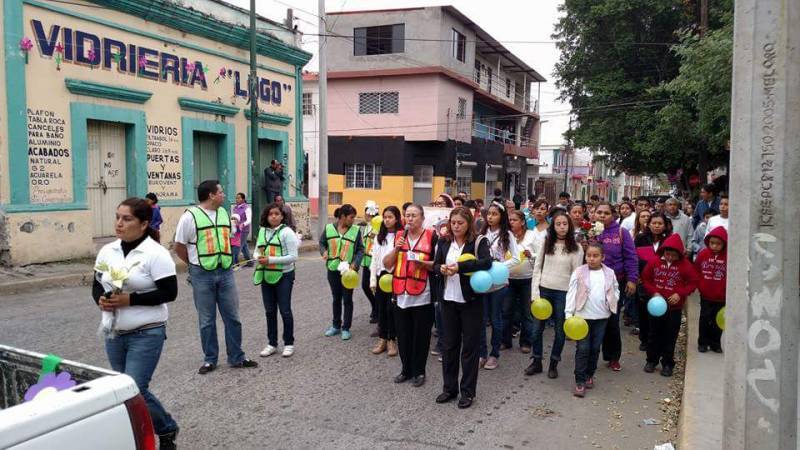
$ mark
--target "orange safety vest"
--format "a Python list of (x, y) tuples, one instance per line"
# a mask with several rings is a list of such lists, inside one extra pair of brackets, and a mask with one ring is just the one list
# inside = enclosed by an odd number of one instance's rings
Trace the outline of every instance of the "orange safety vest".
[[(428, 269), (414, 261), (409, 261), (407, 257), (409, 250), (417, 254), (420, 261), (430, 261), (433, 257), (433, 248), (432, 244), (433, 236), (433, 230), (429, 229), (425, 229), (413, 248), (409, 249), (408, 239), (397, 255), (392, 284), (394, 294), (399, 295), (405, 293), (412, 295), (419, 295), (424, 292), (428, 281)], [(395, 236), (395, 241), (405, 234), (398, 232)]]

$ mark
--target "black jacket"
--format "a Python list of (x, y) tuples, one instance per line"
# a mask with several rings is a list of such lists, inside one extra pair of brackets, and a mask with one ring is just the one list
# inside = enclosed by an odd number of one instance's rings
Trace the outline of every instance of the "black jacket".
[[(482, 298), (482, 294), (478, 294), (473, 291), (470, 282), (470, 277), (465, 274), (490, 269), (493, 261), (490, 252), (489, 243), (487, 239), (481, 239), (477, 253), (475, 253), (475, 241), (467, 242), (464, 247), (462, 254), (469, 253), (475, 255), (477, 259), (458, 263), (459, 270), (458, 273), (461, 286), (462, 294), (466, 302)], [(444, 239), (440, 239), (437, 245), (434, 261), (433, 272), (437, 281), (431, 283), (432, 290), (435, 289), (437, 293), (432, 297), (438, 300), (443, 300), (445, 287), (445, 277), (441, 274), (440, 269), (442, 265), (446, 265), (446, 257), (450, 247), (451, 241)]]

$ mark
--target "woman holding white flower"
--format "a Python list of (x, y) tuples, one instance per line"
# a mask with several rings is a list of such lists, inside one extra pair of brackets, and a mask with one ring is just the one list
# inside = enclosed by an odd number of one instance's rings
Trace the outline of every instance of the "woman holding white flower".
[(117, 240), (105, 245), (97, 255), (92, 295), (103, 314), (102, 330), (105, 335), (105, 347), (112, 369), (130, 376), (134, 379), (147, 404), (155, 431), (159, 436), (161, 449), (176, 449), (177, 424), (155, 396), (148, 390), (151, 378), (158, 363), (166, 336), (166, 323), (168, 316), (167, 303), (174, 301), (177, 296), (177, 282), (175, 265), (168, 251), (154, 239), (154, 230), (149, 227), (152, 216), (152, 209), (144, 199), (128, 198), (117, 207), (115, 228)]

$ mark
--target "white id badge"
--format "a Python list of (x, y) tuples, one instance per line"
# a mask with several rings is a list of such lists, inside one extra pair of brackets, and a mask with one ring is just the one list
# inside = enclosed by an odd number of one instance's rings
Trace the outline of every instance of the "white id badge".
[(418, 255), (414, 252), (408, 252), (408, 260), (411, 261), (418, 261)]

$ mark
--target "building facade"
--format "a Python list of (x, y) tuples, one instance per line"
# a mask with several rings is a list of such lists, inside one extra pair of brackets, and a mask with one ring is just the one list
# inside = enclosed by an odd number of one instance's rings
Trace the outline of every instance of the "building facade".
[(186, 207), (196, 202), (196, 185), (204, 179), (219, 179), (230, 201), (238, 191), (247, 194), (257, 213), (264, 202), (262, 172), (272, 158), (284, 162), (287, 171), (284, 192), (302, 218), (308, 203), (297, 180), (303, 180), (302, 121), (300, 107), (302, 88), (301, 70), (311, 55), (298, 48), (299, 36), (289, 28), (264, 18), (258, 18), (258, 60), (259, 148), (250, 149), (248, 92), (249, 54), (248, 12), (215, 0), (189, 0), (179, 4), (164, 0), (100, 0), (65, 2), (30, 0), (3, 0), (2, 65), (0, 72), (0, 121), (7, 130), (7, 139), (0, 140), (0, 213), (1, 217), (0, 254), (4, 263), (25, 264), (88, 257), (94, 252), (93, 239), (114, 236), (115, 207), (126, 197), (157, 193), (163, 213), (162, 241), (171, 242), (177, 220)]
[(351, 203), (360, 209), (366, 199), (376, 200), (381, 206), (411, 201), (427, 204), (440, 193), (466, 191), (473, 198), (490, 197), (496, 187), (509, 197), (527, 193), (528, 173), (538, 170), (537, 152), (539, 131), (538, 95), (532, 87), (545, 79), (456, 9), (450, 6), (369, 11), (350, 11), (328, 14), (328, 22), (332, 28), (327, 41), (328, 61), (329, 214), (341, 203)]

